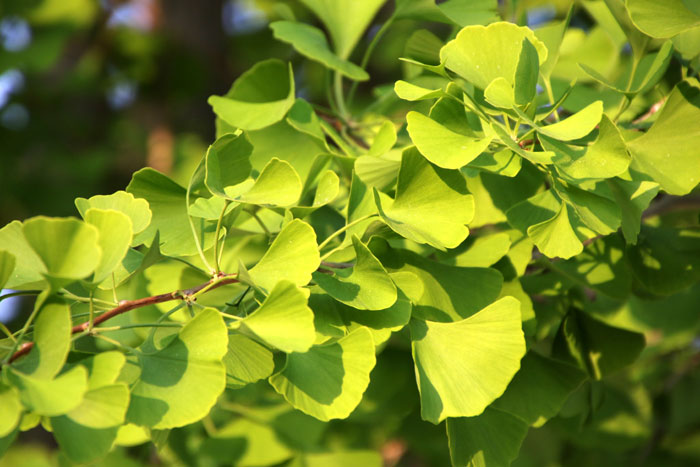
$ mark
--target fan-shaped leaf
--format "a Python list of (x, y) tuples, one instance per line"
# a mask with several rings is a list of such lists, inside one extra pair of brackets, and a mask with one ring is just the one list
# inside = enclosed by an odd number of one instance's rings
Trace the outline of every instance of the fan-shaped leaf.
[(439, 249), (452, 248), (460, 244), (467, 236), (469, 231), (466, 225), (474, 216), (474, 198), (468, 194), (465, 181), (460, 172), (446, 170), (433, 166), (414, 149), (409, 149), (403, 153), (395, 200), (375, 190), (375, 202), (384, 221), (397, 233), (419, 243), (426, 243)]
[(270, 382), (277, 392), (281, 394), (296, 408), (321, 420), (327, 420), (347, 417), (359, 403), (369, 383), (369, 375), (375, 364), (375, 348), (370, 331), (361, 327), (335, 342), (312, 347), (307, 353), (293, 353), (288, 355), (286, 366), (282, 372), (271, 377)]
[(148, 202), (144, 199), (135, 198), (132, 194), (124, 191), (118, 191), (110, 195), (96, 195), (88, 199), (80, 198), (75, 198), (75, 204), (81, 215), (85, 219), (86, 212), (91, 208), (95, 208), (105, 210), (116, 210), (128, 216), (132, 223), (133, 234), (137, 234), (143, 231), (151, 223), (152, 214)]
[(359, 310), (381, 310), (389, 307), (394, 304), (397, 298), (397, 290), (392, 280), (382, 265), (357, 236), (353, 236), (352, 240), (356, 258), (354, 266), (349, 273), (345, 272), (343, 274), (337, 273), (333, 276), (318, 272), (313, 275), (315, 282), (330, 295), (337, 300)]
[(502, 395), (509, 383), (520, 367), (520, 360), (525, 354), (525, 341), (521, 326), (520, 303), (512, 297), (505, 297), (468, 318), (457, 322), (447, 323), (414, 320), (410, 323), (413, 355), (416, 368), (416, 376), (421, 398), (421, 418), (436, 424), (448, 417), (466, 417), (478, 415), (497, 398)]
[(277, 21), (270, 24), (275, 38), (290, 44), (301, 54), (328, 67), (341, 73), (351, 79), (359, 81), (363, 81), (369, 79), (369, 75), (360, 67), (335, 55), (330, 49), (325, 36), (322, 31), (312, 26), (307, 24), (289, 21)]
[(286, 280), (280, 280), (274, 287), (258, 309), (241, 321), (232, 323), (233, 328), (240, 327), (256, 336), (267, 344), (287, 353), (296, 352), (306, 352), (313, 344), (315, 339), (314, 318), (313, 313), (307, 304), (309, 292), (305, 293), (293, 283)]
[(255, 130), (267, 127), (283, 119), (295, 101), (295, 89), (294, 78), (291, 66), (277, 59), (270, 59), (258, 63), (239, 77), (234, 83), (230, 91), (224, 96), (210, 96), (208, 101), (216, 115), (231, 126), (245, 130)]
[(132, 387), (131, 401), (127, 414), (127, 420), (132, 423), (149, 426), (156, 429), (173, 428), (195, 422), (206, 415), (224, 389), (226, 378), (225, 367), (221, 361), (227, 351), (228, 336), (226, 326), (217, 310), (207, 308), (201, 311), (181, 329), (177, 336), (165, 347), (152, 353), (142, 353), (137, 356), (141, 370), (140, 375)]

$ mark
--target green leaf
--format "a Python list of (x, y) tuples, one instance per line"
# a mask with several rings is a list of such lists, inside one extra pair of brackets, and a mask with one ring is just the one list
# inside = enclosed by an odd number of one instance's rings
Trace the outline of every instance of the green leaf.
[(521, 367), (502, 396), (493, 403), (491, 407), (514, 415), (529, 425), (540, 426), (546, 421), (558, 414), (568, 397), (584, 380), (587, 375), (572, 365), (542, 356), (536, 352), (530, 350), (521, 362)]
[(274, 287), (259, 308), (242, 320), (232, 323), (233, 328), (241, 327), (269, 345), (286, 353), (297, 352), (306, 352), (313, 344), (315, 340), (314, 318), (313, 313), (307, 304), (308, 295), (293, 283), (286, 280), (280, 280)]
[(478, 237), (469, 246), (466, 250), (447, 260), (448, 263), (460, 267), (480, 267), (484, 268), (492, 265), (508, 253), (511, 243), (510, 236), (504, 232), (497, 233)]
[(638, 333), (611, 326), (594, 318), (587, 313), (573, 308), (563, 320), (553, 344), (553, 356), (576, 364), (588, 372), (590, 377), (597, 379), (619, 370), (633, 362), (645, 346), (645, 339), (643, 335)]
[(80, 405), (65, 415), (51, 418), (51, 425), (54, 436), (61, 449), (70, 460), (77, 463), (83, 463), (98, 460), (109, 452), (116, 438), (119, 426), (123, 424), (129, 400), (129, 390), (125, 384), (114, 384), (91, 390), (86, 393), (84, 399)]
[(293, 452), (283, 441), (272, 425), (261, 422), (259, 418), (249, 418), (240, 417), (231, 421), (216, 431), (211, 437), (205, 438), (198, 453), (198, 457), (213, 457), (217, 462), (213, 465), (229, 464), (244, 467), (252, 467), (272, 465), (277, 465), (293, 456)]
[(236, 388), (241, 387), (268, 377), (273, 373), (274, 368), (273, 353), (269, 349), (249, 338), (241, 334), (230, 334), (227, 354), (223, 357), (223, 362), (226, 367), (227, 382), (227, 386)]
[(92, 279), (93, 283), (97, 284), (105, 280), (119, 266), (126, 255), (132, 239), (132, 224), (130, 218), (126, 215), (118, 211), (112, 210), (106, 210), (95, 208), (90, 208), (85, 213), (84, 218), (86, 223), (95, 227), (99, 231), (98, 245), (102, 252), (99, 263), (95, 269), (94, 275)]
[(490, 127), (496, 134), (501, 142), (507, 147), (518, 155), (535, 164), (547, 165), (552, 164), (555, 155), (556, 154), (550, 151), (531, 151), (523, 149), (516, 141), (514, 141), (505, 128), (496, 122), (492, 121)]
[(16, 257), (12, 254), (4, 250), (0, 250), (0, 291), (12, 276), (16, 263)]
[(116, 210), (128, 216), (132, 223), (133, 234), (137, 234), (143, 231), (151, 223), (152, 214), (147, 201), (143, 199), (136, 198), (130, 193), (123, 191), (118, 191), (110, 195), (96, 195), (88, 199), (80, 198), (75, 198), (75, 204), (81, 215), (84, 219), (87, 211), (91, 208), (95, 208), (105, 210)]
[(264, 128), (282, 120), (295, 101), (295, 87), (294, 78), (291, 66), (277, 59), (269, 59), (258, 63), (239, 77), (225, 96), (210, 96), (208, 101), (216, 115), (231, 126), (244, 130), (256, 130)]
[(538, 39), (530, 29), (507, 22), (497, 22), (486, 26), (468, 26), (462, 29), (453, 40), (449, 42), (442, 48), (440, 53), (441, 61), (446, 67), (481, 89), (486, 89), (491, 82), (498, 78), (503, 78), (513, 85), (524, 39), (528, 40), (537, 51), (539, 65), (547, 59), (547, 50), (543, 43)]
[(181, 329), (177, 336), (162, 349), (149, 353), (138, 353), (138, 363), (140, 367), (140, 375), (132, 387), (131, 401), (127, 414), (127, 421), (157, 429), (174, 428), (192, 423), (204, 417), (209, 411), (225, 388), (226, 378), (225, 368), (221, 360), (227, 352), (228, 339), (226, 326), (217, 310), (208, 308), (201, 311)]
[(322, 22), (328, 30), (333, 41), (336, 54), (342, 59), (346, 59), (350, 54), (374, 16), (385, 0), (301, 0)]
[(520, 303), (512, 297), (504, 297), (470, 317), (460, 321), (447, 323), (414, 320), (410, 323), (413, 355), (416, 369), (416, 377), (420, 393), (422, 418), (436, 424), (448, 417), (465, 417), (478, 415), (497, 398), (502, 395), (509, 383), (520, 367), (520, 360), (525, 354), (525, 341), (521, 326)]
[(444, 15), (459, 26), (467, 26), (475, 24), (488, 24), (499, 20), (498, 5), (497, 0), (447, 0), (437, 5)]
[(484, 91), (484, 97), (487, 102), (498, 108), (509, 109), (515, 105), (515, 98), (513, 86), (509, 81), (502, 77), (498, 77), (489, 84)]
[(628, 147), (633, 157), (633, 167), (649, 175), (668, 193), (678, 195), (688, 194), (700, 181), (700, 154), (697, 150), (697, 142), (700, 137), (700, 130), (693, 122), (700, 120), (700, 85), (696, 79), (689, 79), (676, 85), (653, 125), (645, 134), (628, 142)]
[(330, 49), (325, 36), (322, 31), (310, 25), (296, 22), (286, 21), (277, 21), (270, 24), (270, 26), (276, 39), (289, 43), (301, 54), (324, 65), (328, 68), (339, 72), (351, 79), (358, 81), (364, 81), (369, 79), (369, 75), (360, 67), (335, 55)]
[(87, 389), (87, 372), (83, 366), (77, 366), (53, 379), (39, 378), (21, 373), (9, 367), (3, 368), (6, 377), (15, 387), (18, 391), (21, 402), (28, 409), (38, 415), (51, 416), (57, 416), (68, 412), (80, 404)]
[(468, 194), (464, 178), (459, 172), (442, 169), (432, 165), (414, 149), (409, 149), (404, 152), (399, 173), (395, 200), (375, 190), (375, 201), (381, 216), (391, 229), (408, 239), (421, 243), (425, 243), (442, 250), (456, 247), (468, 236), (469, 230), (465, 225), (474, 217), (474, 198)]
[(303, 467), (354, 467), (358, 466), (367, 467), (380, 467), (384, 465), (380, 454), (373, 451), (347, 451), (343, 452), (317, 453), (303, 453)]
[(635, 244), (641, 227), (642, 214), (659, 192), (659, 185), (654, 182), (634, 179), (630, 180), (616, 179), (606, 180), (614, 200), (620, 208), (621, 214), (621, 229), (627, 242), (631, 244)]
[(370, 148), (368, 151), (368, 155), (378, 157), (390, 151), (396, 143), (397, 139), (396, 130), (394, 124), (390, 121), (386, 119), (377, 132)]
[(539, 75), (539, 65), (538, 52), (534, 45), (526, 38), (522, 42), (521, 50), (515, 74), (514, 83), (514, 88), (515, 104), (523, 106), (530, 103), (536, 95), (536, 87)]
[(311, 206), (296, 206), (291, 209), (292, 213), (295, 217), (303, 217), (307, 216), (319, 208), (335, 200), (340, 191), (340, 180), (337, 174), (332, 170), (326, 170), (321, 175), (319, 179)]
[[(248, 189), (246, 183), (238, 186), (228, 187), (224, 189), (226, 197), (240, 203), (269, 206), (280, 206), (284, 207), (294, 205), (302, 194), (302, 183), (300, 177), (291, 165), (286, 161), (273, 157), (263, 169), (253, 185)], [(240, 186), (246, 186), (241, 191)]]
[(600, 122), (603, 115), (603, 101), (595, 101), (576, 113), (563, 120), (556, 123), (545, 126), (536, 126), (538, 133), (561, 141), (569, 141), (581, 138), (589, 134)]
[(27, 375), (40, 379), (50, 379), (57, 375), (64, 365), (71, 346), (71, 318), (70, 309), (65, 303), (51, 299), (44, 303), (35, 322), (33, 338), (34, 346), (28, 355), (14, 364), (13, 368)]
[(668, 38), (689, 29), (700, 26), (700, 12), (697, 7), (693, 10), (689, 9), (685, 0), (666, 0), (662, 2), (654, 0), (626, 0), (626, 6), (630, 16), (636, 27), (647, 35), (657, 38)]
[(286, 122), (300, 132), (304, 133), (316, 139), (324, 145), (326, 138), (320, 123), (320, 120), (313, 108), (305, 99), (297, 98), (294, 104), (287, 115)]
[(34, 285), (40, 285), (44, 280), (42, 273), (47, 271), (41, 260), (27, 241), (24, 235), (21, 222), (17, 221), (13, 221), (3, 227), (0, 231), (0, 244), (4, 250), (10, 252), (16, 259), (14, 269), (5, 286), (10, 289), (27, 288), (35, 288)]
[(271, 376), (270, 382), (277, 392), (296, 408), (323, 421), (347, 417), (359, 403), (369, 383), (369, 375), (375, 364), (375, 347), (370, 332), (364, 328), (359, 328), (335, 342), (315, 346), (305, 353), (293, 353), (288, 355), (286, 365), (281, 373)]
[(569, 207), (567, 203), (562, 203), (556, 215), (550, 219), (544, 221), (530, 226), (527, 230), (528, 235), (543, 254), (549, 257), (560, 257), (566, 259), (579, 254), (583, 249), (583, 245), (573, 228), (569, 216)]
[[(19, 397), (16, 391), (10, 386), (0, 383), (0, 437), (4, 437), (12, 433), (19, 423), (23, 410)], [(1, 451), (0, 456), (2, 456)]]
[(446, 425), (449, 442), (450, 454), (453, 466), (486, 467), (508, 467), (517, 457), (522, 443), (528, 431), (528, 426), (521, 420), (508, 413), (489, 406), (480, 416), (465, 418), (449, 418)]
[(566, 18), (562, 21), (553, 24), (549, 24), (539, 28), (534, 31), (537, 38), (542, 41), (548, 51), (547, 59), (542, 63), (540, 63), (540, 72), (545, 82), (549, 82), (552, 72), (558, 61), (564, 37), (570, 22), (574, 8), (573, 5), (569, 9)]
[(27, 242), (37, 254), (45, 266), (45, 271), (48, 276), (64, 279), (81, 279), (93, 272), (99, 263), (101, 256), (101, 252), (98, 242), (98, 233), (97, 229), (73, 218), (52, 218), (41, 216), (24, 221), (23, 230)]
[(643, 226), (636, 246), (628, 248), (626, 257), (634, 275), (648, 291), (656, 295), (664, 296), (678, 293), (696, 282), (700, 279), (700, 231), (696, 229), (678, 229), (666, 227), (657, 227)]
[(354, 308), (361, 310), (380, 310), (388, 308), (396, 302), (397, 296), (397, 290), (392, 280), (380, 262), (360, 240), (357, 236), (353, 236), (352, 241), (356, 258), (354, 266), (350, 271), (344, 270), (338, 271), (333, 275), (329, 275), (319, 272), (313, 274), (314, 281), (325, 291), (335, 299)]
[(227, 187), (237, 185), (247, 180), (252, 169), (250, 158), (253, 148), (246, 135), (225, 134), (216, 140), (207, 150), (205, 183), (208, 189), (214, 194), (221, 197), (227, 196), (223, 190)]
[(431, 162), (443, 168), (452, 169), (457, 169), (469, 163), (487, 149), (494, 136), (492, 132), (486, 132), (483, 138), (461, 134), (452, 131), (434, 120), (414, 111), (407, 113), (406, 119), (408, 124), (407, 128), (411, 139), (421, 153)]
[(589, 145), (582, 147), (569, 145), (540, 134), (539, 138), (544, 148), (555, 153), (554, 164), (561, 173), (568, 178), (576, 180), (602, 178), (610, 178), (620, 175), (626, 171), (631, 161), (626, 145), (619, 130), (607, 116), (603, 114), (599, 127), (597, 138)]
[(316, 240), (316, 234), (310, 225), (300, 220), (295, 219), (283, 227), (265, 254), (260, 260), (249, 272), (256, 285), (271, 291), (280, 280), (287, 280), (299, 286), (305, 286), (311, 279), (311, 274), (320, 266), (320, 257)]
[(396, 272), (410, 273), (418, 277), (423, 286), (417, 290), (417, 294), (406, 291), (414, 304), (413, 316), (417, 318), (446, 322), (457, 321), (472, 315), (494, 301), (498, 296), (503, 283), (503, 277), (497, 270), (488, 268), (467, 268), (451, 266), (426, 259), (410, 251), (390, 249), (375, 241), (370, 246), (385, 267), (395, 277)]
[[(191, 229), (189, 228), (188, 211), (186, 200), (186, 190), (166, 176), (152, 168), (145, 168), (135, 172), (126, 190), (136, 197), (145, 199), (149, 204), (153, 213), (152, 220), (148, 228), (136, 237), (135, 242), (150, 243), (158, 231), (160, 243), (160, 251), (167, 256), (191, 256), (198, 253)], [(202, 225), (199, 233), (199, 237), (203, 244), (202, 249), (207, 250), (213, 245), (215, 224), (211, 223), (207, 226), (202, 219)]]
[(440, 97), (445, 94), (442, 89), (429, 89), (401, 80), (395, 81), (394, 91), (398, 97), (404, 100), (413, 101), (432, 99)]
[(658, 51), (652, 55), (648, 55), (641, 60), (628, 86), (623, 87), (614, 83), (609, 82), (605, 77), (590, 67), (584, 64), (580, 64), (581, 69), (592, 78), (605, 86), (618, 92), (623, 93), (630, 97), (648, 90), (662, 78), (667, 69), (673, 54), (673, 45), (672, 41), (666, 41)]

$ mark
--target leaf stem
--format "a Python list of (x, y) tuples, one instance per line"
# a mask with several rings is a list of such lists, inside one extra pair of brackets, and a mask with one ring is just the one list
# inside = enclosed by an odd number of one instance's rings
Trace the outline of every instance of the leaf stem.
[(219, 274), (221, 272), (220, 265), (219, 244), (219, 240), (220, 232), (222, 226), (223, 218), (230, 203), (230, 201), (226, 200), (223, 208), (218, 219), (216, 228), (215, 233), (215, 244), (214, 249), (216, 274)]
[(378, 214), (370, 214), (361, 217), (347, 224), (333, 233), (322, 242), (319, 246), (319, 251), (321, 250), (331, 242), (335, 238), (350, 228), (367, 219), (378, 216)]
[(336, 102), (340, 116), (343, 120), (347, 120), (349, 115), (348, 111), (346, 107), (345, 100), (343, 94), (343, 89), (342, 74), (336, 71), (334, 74), (333, 89), (335, 97)]

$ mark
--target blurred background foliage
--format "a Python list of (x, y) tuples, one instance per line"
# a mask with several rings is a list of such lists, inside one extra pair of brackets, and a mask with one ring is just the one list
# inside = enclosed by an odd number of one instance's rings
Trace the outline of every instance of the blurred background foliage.
[[(258, 61), (274, 57), (293, 62), (298, 95), (314, 103), (326, 104), (324, 68), (294, 53), (292, 47), (273, 39), (268, 22), (292, 18), (318, 24), (313, 15), (294, 0), (0, 0), (0, 224), (41, 214), (59, 216), (76, 215), (73, 199), (124, 189), (136, 169), (151, 165), (183, 184), (215, 136), (214, 115), (206, 101), (211, 94), (225, 94), (234, 79)], [(700, 460), (700, 377), (695, 370), (700, 363), (699, 318), (700, 289), (697, 285), (684, 292), (653, 303), (634, 300), (610, 313), (608, 322), (645, 333), (649, 346), (632, 372), (601, 382), (586, 383), (568, 403), (570, 413), (579, 413), (582, 403), (597, 407), (596, 413), (561, 419), (529, 433), (515, 466), (575, 465), (697, 465)], [(349, 420), (322, 425), (306, 416), (291, 424), (298, 435), (294, 442), (313, 445), (323, 435), (327, 444), (354, 447), (379, 446), (386, 465), (449, 465), (443, 426), (434, 426), (420, 421), (412, 366), (400, 351), (386, 351), (380, 355), (366, 398)], [(603, 22), (599, 1), (579, 1), (575, 10), (554, 77), (562, 86), (574, 78), (587, 82), (577, 65), (581, 60), (612, 77), (624, 70), (631, 53), (620, 30), (591, 25)], [(424, 27), (444, 41), (454, 30), (446, 25), (403, 19), (395, 23), (380, 42), (367, 68), (371, 79), (360, 86), (353, 105), (395, 105), (398, 118), (403, 113), (397, 101), (377, 99), (397, 80), (417, 71), (395, 58), (410, 53), (411, 36)], [(134, 447), (116, 449), (101, 465), (141, 465), (137, 458), (154, 465), (192, 461), (200, 465), (220, 465), (218, 446), (203, 449), (195, 462), (192, 447), (206, 438), (207, 426), (200, 423), (171, 432), (168, 449), (157, 454), (152, 444), (139, 445), (136, 433)], [(523, 0), (499, 3), (505, 18), (535, 27), (564, 16), (572, 1)], [(0, 461), (0, 466), (55, 465), (61, 463), (40, 428), (23, 434), (22, 441)], [(356, 64), (394, 6), (391, 0), (380, 11), (351, 58)], [(617, 107), (619, 96), (582, 85), (576, 92), (597, 94), (609, 109)], [(639, 115), (660, 97), (648, 95), (634, 101), (628, 112)], [(259, 446), (252, 455), (274, 456), (279, 446)], [(589, 99), (572, 95), (566, 103), (570, 112)], [(547, 306), (535, 303), (545, 334)], [(667, 309), (663, 320), (653, 311)], [(383, 405), (402, 410), (382, 411)], [(548, 310), (556, 318), (562, 310)]]

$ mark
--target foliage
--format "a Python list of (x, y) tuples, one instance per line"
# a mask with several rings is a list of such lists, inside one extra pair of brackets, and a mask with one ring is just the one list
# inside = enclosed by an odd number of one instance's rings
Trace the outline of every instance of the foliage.
[[(463, 1), (398, 0), (358, 62), (353, 55), (384, 1), (301, 0), (325, 29), (295, 20), (291, 8), (269, 33), (295, 50), (294, 63), (273, 58), (261, 61), (240, 76), (226, 93), (207, 100), (216, 116), (216, 137), (183, 185), (151, 167), (137, 171), (123, 191), (74, 200), (81, 219), (38, 216), (0, 228), (0, 286), (37, 297), (25, 324), (0, 340), (0, 454), (8, 450), (19, 433), (40, 425), (53, 434), (65, 463), (120, 462), (124, 447), (153, 442), (166, 462), (199, 465), (376, 465), (396, 463), (385, 447), (396, 442), (407, 465), (511, 465), (574, 464), (620, 465), (635, 459), (681, 466), (699, 459), (700, 410), (692, 399), (696, 388), (700, 236), (696, 188), (700, 182), (700, 84), (697, 80), (700, 10), (693, 1), (588, 0), (565, 6), (551, 23), (527, 26), (527, 2)], [(430, 29), (416, 30), (406, 43), (402, 78), (374, 88), (372, 101), (354, 99), (376, 45), (390, 28), (410, 20)], [(322, 103), (300, 97), (296, 71), (310, 61), (326, 68), (328, 99)], [(591, 22), (583, 29), (573, 24), (584, 16)]]

